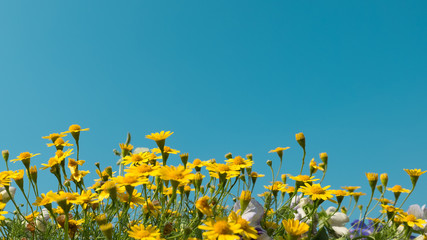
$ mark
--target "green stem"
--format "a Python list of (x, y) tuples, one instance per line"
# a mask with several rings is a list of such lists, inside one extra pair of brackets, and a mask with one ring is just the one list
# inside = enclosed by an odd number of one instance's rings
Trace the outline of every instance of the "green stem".
[(306, 151), (304, 147), (303, 149), (303, 153), (302, 164), (300, 172), (299, 176), (300, 174), (301, 176), (303, 169), (306, 155)]

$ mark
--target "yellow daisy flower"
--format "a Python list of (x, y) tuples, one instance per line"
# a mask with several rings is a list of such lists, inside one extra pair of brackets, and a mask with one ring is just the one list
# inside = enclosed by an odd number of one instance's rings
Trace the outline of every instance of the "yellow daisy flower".
[(166, 139), (174, 133), (175, 132), (166, 131), (168, 132), (162, 131), (159, 133), (151, 133), (150, 135), (146, 135), (146, 138), (149, 139), (156, 141), (156, 142), (161, 141)]
[(417, 227), (424, 228), (423, 224), (427, 223), (426, 222), (426, 220), (421, 219), (417, 219), (414, 215), (410, 214), (407, 214), (403, 212), (402, 214), (398, 216), (398, 217), (400, 221), (405, 223), (410, 227), (419, 226)]
[(159, 176), (164, 180), (169, 180), (177, 182), (182, 185), (188, 184), (194, 177), (194, 174), (191, 173), (191, 169), (187, 169), (183, 167), (185, 166), (179, 165), (178, 167), (172, 166), (165, 166), (161, 167), (158, 171)]
[(283, 220), (282, 223), (284, 227), (286, 232), (293, 237), (298, 237), (305, 233), (309, 230), (309, 225), (303, 222), (298, 221), (300, 220), (289, 219), (287, 220)]
[(207, 216), (212, 216), (213, 212), (212, 211), (212, 207), (209, 203), (209, 199), (211, 199), (207, 196), (203, 196), (196, 201), (195, 205), (198, 210), (202, 213)]
[(355, 191), (356, 190), (362, 188), (359, 186), (343, 186), (345, 187), (340, 187), (346, 190), (351, 193)]
[(307, 195), (311, 196), (311, 198), (313, 201), (319, 199), (326, 200), (332, 198), (332, 191), (330, 190), (326, 190), (331, 186), (327, 186), (322, 188), (320, 184), (315, 184), (311, 185), (307, 183), (306, 182), (304, 187), (303, 185), (299, 190), (300, 191)]
[(130, 237), (131, 237), (138, 240), (156, 240), (165, 239), (160, 237), (161, 235), (159, 229), (158, 230), (156, 226), (149, 225), (146, 227), (142, 224), (138, 225), (131, 226), (131, 228), (128, 232)]
[(55, 142), (56, 139), (61, 137), (61, 138), (66, 136), (66, 134), (60, 133), (62, 134), (55, 133), (53, 133), (47, 136), (41, 137), (44, 139), (49, 139), (53, 142)]
[(237, 234), (239, 234), (243, 231), (240, 224), (235, 223), (231, 223), (224, 219), (216, 218), (218, 219), (209, 219), (202, 222), (206, 225), (201, 225), (197, 227), (202, 230), (206, 230), (206, 232), (203, 232), (204, 239), (213, 240), (218, 240), (216, 239), (225, 240), (237, 240), (241, 237)]
[(392, 191), (394, 193), (409, 193), (410, 191), (410, 190), (402, 188), (403, 187), (399, 185), (395, 185), (395, 186), (391, 188), (387, 188), (387, 190)]
[(232, 158), (225, 161), (231, 165), (239, 167), (239, 169), (251, 167), (253, 165), (253, 161), (252, 161), (248, 159), (244, 159), (240, 156), (236, 156), (235, 158)]
[(228, 221), (235, 224), (239, 224), (242, 231), (238, 234), (241, 236), (241, 239), (246, 240), (257, 239), (258, 237), (258, 233), (256, 229), (252, 226), (248, 225), (250, 224), (247, 220), (243, 219), (240, 215), (236, 214), (236, 212), (232, 211), (229, 216), (228, 219)]

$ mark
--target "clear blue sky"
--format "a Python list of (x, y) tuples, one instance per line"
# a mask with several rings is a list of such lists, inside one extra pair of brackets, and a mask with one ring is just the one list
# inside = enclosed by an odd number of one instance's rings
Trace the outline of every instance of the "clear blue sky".
[[(265, 161), (271, 158), (277, 165), (277, 156), (267, 152), (279, 146), (292, 147), (284, 153), (284, 172), (296, 175), (299, 171), (302, 152), (295, 140), (295, 133), (304, 132), (307, 139), (308, 161), (322, 152), (328, 152), (330, 165), (325, 182), (335, 189), (345, 185), (360, 185), (365, 193), (370, 191), (364, 172), (388, 172), (391, 186), (398, 184), (410, 189), (411, 183), (403, 168), (420, 168), (426, 171), (427, 97), (427, 2), (377, 1), (209, 1), (1, 1), (0, 6), (0, 92), (1, 122), (0, 149), (9, 149), (12, 158), (25, 151), (42, 154), (32, 160), (33, 165), (47, 162), (54, 152), (40, 136), (67, 130), (69, 125), (76, 123), (91, 129), (81, 135), (81, 159), (88, 161), (82, 169), (89, 169), (95, 178), (93, 163), (100, 162), (103, 168), (118, 161), (112, 152), (130, 131), (133, 136), (132, 145), (154, 147), (154, 142), (144, 138), (146, 134), (163, 130), (175, 131), (167, 143), (174, 148), (190, 153), (190, 160), (215, 158), (221, 162), (228, 151), (238, 156), (253, 152), (256, 171), (268, 173)], [(417, 189), (407, 204), (427, 204), (427, 174), (420, 177)], [(40, 177), (46, 193), (54, 177), (46, 170)], [(22, 167), (20, 163), (12, 164), (14, 169)], [(180, 162), (176, 156), (169, 161)]]

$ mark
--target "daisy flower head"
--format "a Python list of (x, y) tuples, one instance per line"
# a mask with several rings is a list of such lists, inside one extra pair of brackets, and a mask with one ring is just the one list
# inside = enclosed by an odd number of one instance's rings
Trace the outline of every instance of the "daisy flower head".
[(149, 226), (145, 226), (143, 224), (137, 225), (131, 226), (129, 231), (128, 232), (130, 237), (134, 238), (132, 239), (143, 240), (156, 240), (163, 239), (161, 236), (159, 229), (158, 230), (156, 226), (148, 225)]
[(411, 191), (407, 189), (405, 189), (401, 186), (400, 185), (396, 185), (391, 188), (387, 188), (388, 191), (392, 191), (394, 193), (408, 193)]
[[(243, 218), (242, 217), (241, 215), (236, 213), (237, 212), (232, 211), (229, 216), (228, 219), (229, 222), (233, 223), (240, 224), (240, 229), (243, 230), (239, 234), (241, 237), (241, 239), (246, 240), (257, 239), (258, 237), (258, 233), (257, 229), (254, 228), (256, 227), (251, 226), (249, 221)], [(238, 212), (240, 211), (239, 209)]]
[(240, 169), (238, 166), (229, 164), (214, 163), (206, 165), (206, 167), (209, 172), (210, 176), (221, 180), (222, 178), (226, 179), (230, 179), (236, 177), (240, 175)]
[(213, 240), (221, 239), (222, 240), (239, 240), (240, 238), (239, 234), (243, 231), (240, 224), (228, 222), (226, 219), (217, 218), (215, 219), (209, 219), (202, 222), (206, 225), (202, 225), (198, 226), (199, 229), (204, 230), (206, 231), (204, 232), (203, 233), (204, 239)]
[(424, 224), (426, 224), (427, 223), (426, 220), (420, 219), (419, 219), (415, 216), (411, 214), (408, 214), (404, 212), (398, 216), (400, 222), (404, 222), (406, 224), (410, 227), (412, 228), (415, 226), (419, 227), (420, 228), (424, 228)]
[(419, 177), (420, 176), (425, 173), (427, 172), (427, 170), (425, 171), (421, 171), (421, 169), (404, 169), (404, 170), (410, 177), (410, 178), (413, 186), (414, 188), (417, 182)]
[(320, 184), (314, 184), (310, 185), (309, 183), (305, 183), (305, 186), (302, 186), (299, 191), (303, 192), (305, 195), (309, 195), (313, 201), (318, 199), (325, 200), (332, 198), (332, 191), (330, 190), (326, 190), (331, 186), (327, 186), (322, 188)]
[(69, 141), (64, 141), (63, 138), (60, 137), (58, 138), (52, 143), (47, 144), (48, 147), (55, 146), (57, 150), (63, 150), (63, 148), (68, 146), (72, 146), (74, 145), (67, 142)]
[(122, 151), (122, 156), (127, 156), (132, 150), (134, 148), (133, 145), (124, 143), (120, 143), (119, 146)]
[(60, 133), (62, 134), (71, 133), (76, 142), (80, 141), (79, 140), (79, 136), (81, 131), (87, 131), (90, 129), (88, 128), (82, 129), (80, 125), (74, 124), (69, 126), (69, 130), (65, 132)]
[(162, 131), (159, 133), (151, 133), (150, 135), (146, 135), (146, 138), (149, 139), (154, 140), (158, 146), (160, 150), (164, 151), (163, 150), (165, 144), (165, 140), (170, 136), (174, 133), (173, 132), (167, 131), (168, 132)]
[(313, 176), (303, 175), (293, 176), (289, 175), (289, 179), (290, 178), (295, 181), (296, 181), (296, 187), (299, 188), (299, 187), (304, 185), (304, 183), (311, 183), (315, 181), (317, 181), (320, 179), (315, 179), (315, 177)]
[(355, 200), (357, 203), (361, 195), (362, 196), (366, 195), (366, 193), (360, 192), (359, 192), (352, 192), (351, 195)]
[(345, 187), (341, 187), (341, 188), (346, 190), (351, 193), (355, 191), (356, 190), (362, 188), (359, 186), (343, 186)]
[(66, 136), (67, 135), (63, 133), (59, 134), (57, 133), (53, 133), (47, 136), (46, 136), (41, 137), (44, 139), (48, 139), (52, 141), (52, 143), (54, 143), (56, 139), (60, 138), (61, 136), (61, 138)]
[(170, 180), (172, 181), (172, 185), (173, 184), (179, 183), (175, 186), (178, 186), (178, 184), (183, 185), (187, 184), (194, 178), (194, 174), (191, 173), (191, 169), (187, 169), (183, 167), (185, 166), (179, 165), (178, 167), (172, 166), (165, 166), (161, 167), (158, 171), (159, 176), (165, 181)]
[(195, 205), (197, 209), (201, 213), (206, 216), (213, 216), (212, 207), (209, 203), (209, 199), (210, 200), (209, 196), (203, 196), (196, 201)]
[(13, 162), (22, 161), (22, 162), (27, 169), (29, 168), (30, 164), (30, 159), (35, 156), (40, 155), (39, 153), (35, 154), (34, 154), (27, 152), (23, 152), (18, 156), (17, 157), (17, 158), (10, 161)]
[(282, 223), (284, 227), (286, 232), (293, 237), (299, 237), (303, 234), (307, 232), (309, 229), (309, 225), (303, 222), (298, 221), (300, 220), (289, 219), (287, 220), (283, 220)]
[(283, 151), (288, 149), (291, 147), (276, 147), (278, 148), (269, 151), (268, 153), (277, 153), (280, 159), (281, 161), (283, 156)]
[(231, 165), (239, 167), (239, 169), (242, 169), (250, 167), (253, 165), (253, 161), (249, 160), (250, 159), (245, 159), (240, 156), (236, 156), (235, 158), (232, 158), (225, 161)]

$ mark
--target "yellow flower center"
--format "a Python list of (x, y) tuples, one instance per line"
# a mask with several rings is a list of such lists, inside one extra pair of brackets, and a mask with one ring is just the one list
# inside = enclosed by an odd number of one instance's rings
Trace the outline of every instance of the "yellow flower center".
[(310, 189), (313, 194), (325, 194), (325, 190), (323, 189), (319, 186), (315, 186), (317, 185), (313, 186), (312, 185), (311, 189)]
[(229, 171), (229, 167), (227, 165), (223, 164), (218, 164), (217, 168), (219, 172), (224, 172)]
[(55, 145), (59, 145), (64, 144), (64, 140), (61, 138), (57, 138), (59, 139), (56, 139), (54, 143)]
[(63, 156), (64, 154), (65, 153), (61, 150), (57, 150), (56, 152), (56, 156), (59, 158)]
[(242, 157), (238, 156), (235, 158), (234, 157), (233, 163), (236, 165), (244, 164), (244, 159)]
[(239, 218), (237, 222), (237, 223), (241, 225), (241, 229), (247, 229), (249, 226), (248, 222), (244, 219), (240, 218)]
[(21, 159), (26, 159), (31, 158), (31, 154), (28, 152), (24, 152), (20, 154), (19, 157)]
[(416, 217), (413, 215), (411, 214), (407, 216), (405, 220), (408, 222), (415, 222), (416, 221)]
[(151, 171), (151, 166), (144, 164), (142, 166), (141, 164), (138, 168), (139, 172), (141, 173), (145, 173)]
[(73, 126), (72, 124), (69, 128), (69, 131), (77, 131), (81, 130), (81, 127), (79, 125), (75, 124)]
[(305, 181), (310, 180), (310, 176), (306, 175), (301, 175), (299, 176), (298, 177), (298, 181)]
[(151, 232), (146, 230), (141, 230), (143, 231), (140, 231), (138, 235), (140, 236), (138, 237), (149, 237), (151, 234)]
[(194, 165), (198, 165), (202, 163), (203, 162), (199, 159), (195, 159), (193, 162)]
[(133, 162), (139, 162), (143, 160), (143, 159), (140, 155), (136, 154), (137, 155), (132, 155), (131, 160)]
[(227, 222), (223, 220), (216, 222), (213, 227), (214, 227), (214, 230), (216, 233), (225, 235), (228, 234), (232, 234), (232, 232)]
[(257, 178), (258, 176), (259, 175), (255, 172), (251, 172), (251, 177)]

